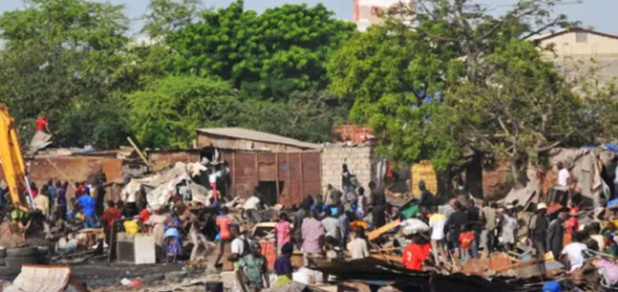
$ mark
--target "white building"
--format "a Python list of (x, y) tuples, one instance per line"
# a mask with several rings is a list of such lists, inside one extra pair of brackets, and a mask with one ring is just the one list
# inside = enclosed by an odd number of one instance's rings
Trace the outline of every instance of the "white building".
[(379, 12), (382, 10), (397, 6), (401, 3), (409, 4), (412, 8), (414, 1), (412, 0), (353, 0), (354, 4), (354, 21), (357, 25), (358, 30), (362, 31), (366, 31), (369, 26), (375, 24), (381, 24), (382, 20), (379, 16)]

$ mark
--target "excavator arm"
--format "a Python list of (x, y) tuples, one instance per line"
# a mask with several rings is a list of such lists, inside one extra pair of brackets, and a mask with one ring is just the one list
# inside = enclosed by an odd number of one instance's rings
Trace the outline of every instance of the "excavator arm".
[(28, 201), (23, 191), (29, 190), (29, 186), (26, 184), (27, 180), (24, 161), (22, 152), (18, 138), (17, 132), (13, 126), (13, 118), (10, 116), (8, 107), (4, 104), (0, 104), (0, 160), (5, 180), (7, 184), (12, 201), (15, 207), (25, 211), (29, 210)]

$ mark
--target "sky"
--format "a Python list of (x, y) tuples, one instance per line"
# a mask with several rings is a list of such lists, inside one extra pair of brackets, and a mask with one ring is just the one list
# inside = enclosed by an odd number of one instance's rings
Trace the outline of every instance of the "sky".
[[(618, 12), (618, 0), (564, 0), (565, 3), (556, 7), (556, 13), (563, 13), (568, 15), (571, 20), (581, 21), (584, 28), (591, 27), (600, 32), (618, 35), (618, 18), (616, 12)], [(267, 8), (281, 5), (285, 3), (306, 3), (311, 6), (321, 2), (330, 9), (334, 11), (337, 18), (345, 20), (352, 20), (353, 0), (245, 0), (245, 8), (255, 10), (260, 12)], [(146, 11), (149, 0), (106, 0), (115, 4), (124, 4), (128, 16), (136, 20)], [(488, 5), (489, 8), (498, 13), (508, 8), (515, 0), (476, 0), (479, 2)], [(10, 10), (18, 9), (24, 6), (21, 0), (0, 0), (0, 13)], [(225, 7), (230, 4), (233, 0), (202, 0), (205, 7)], [(138, 32), (141, 27), (141, 22), (135, 21), (131, 28), (133, 32)], [(584, 2), (577, 5), (578, 1)]]

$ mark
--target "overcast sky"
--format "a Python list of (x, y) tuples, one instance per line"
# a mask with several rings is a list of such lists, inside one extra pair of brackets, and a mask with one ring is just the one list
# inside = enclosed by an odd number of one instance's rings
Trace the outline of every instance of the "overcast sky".
[[(577, 0), (562, 0), (566, 3), (556, 7), (556, 12), (567, 14), (571, 20), (577, 20), (582, 22), (584, 27), (592, 27), (601, 32), (618, 35), (618, 0), (583, 0), (583, 4), (576, 4)], [(345, 20), (352, 20), (352, 6), (353, 0), (245, 0), (245, 7), (260, 12), (269, 7), (277, 6), (286, 3), (306, 3), (310, 5), (314, 5), (321, 2), (336, 13), (336, 17)], [(138, 19), (146, 10), (149, 0), (108, 0), (115, 4), (124, 4), (128, 15), (134, 19)], [(490, 8), (498, 13), (508, 8), (509, 3), (515, 2), (515, 0), (477, 0), (480, 2), (489, 5)], [(22, 1), (18, 0), (0, 0), (0, 13), (9, 10), (17, 9), (23, 6)], [(203, 0), (205, 7), (224, 7), (234, 0)], [(132, 31), (137, 32), (141, 27), (141, 23), (135, 22), (132, 26)]]

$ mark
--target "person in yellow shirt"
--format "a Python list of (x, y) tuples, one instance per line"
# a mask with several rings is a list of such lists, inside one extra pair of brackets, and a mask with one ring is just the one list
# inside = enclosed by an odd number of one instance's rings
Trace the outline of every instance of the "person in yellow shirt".
[(134, 235), (138, 233), (139, 233), (139, 216), (136, 216), (132, 219), (134, 220), (125, 220), (125, 222), (123, 224), (125, 229), (125, 233), (130, 235)]

